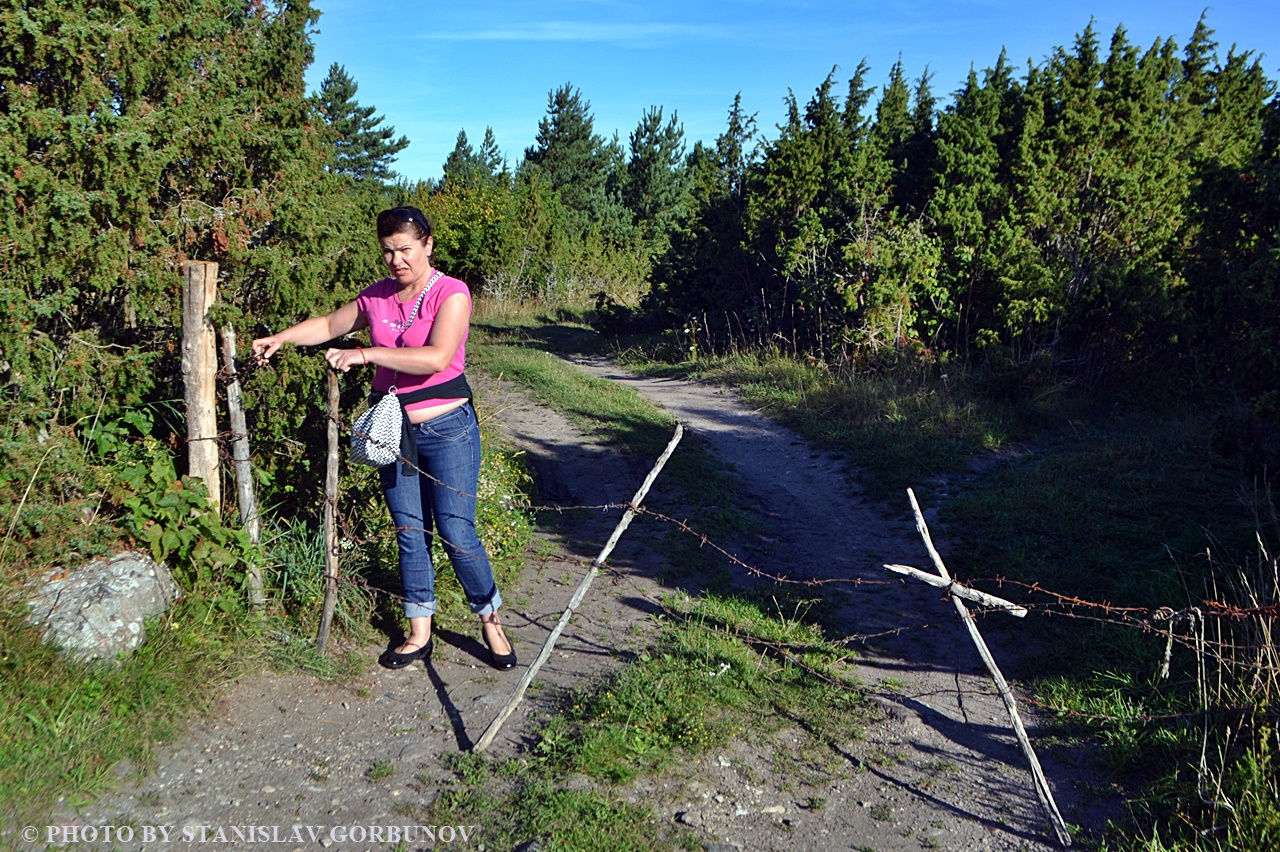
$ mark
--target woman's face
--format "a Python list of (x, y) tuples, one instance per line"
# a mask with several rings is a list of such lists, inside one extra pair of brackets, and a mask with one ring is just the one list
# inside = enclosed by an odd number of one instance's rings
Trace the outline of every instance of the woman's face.
[(433, 248), (433, 237), (428, 236), (424, 241), (417, 239), (408, 232), (402, 232), (380, 238), (384, 262), (390, 275), (402, 286), (413, 286), (426, 278), (430, 271), (430, 259)]

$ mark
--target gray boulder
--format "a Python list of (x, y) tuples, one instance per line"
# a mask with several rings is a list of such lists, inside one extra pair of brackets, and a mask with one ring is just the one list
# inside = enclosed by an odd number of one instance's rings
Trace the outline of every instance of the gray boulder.
[(144, 620), (162, 614), (182, 594), (168, 569), (145, 554), (130, 550), (110, 558), (97, 560), (77, 569), (56, 568), (44, 577), (29, 606), (28, 622), (41, 628), (46, 641), (58, 646), (65, 656), (84, 661), (100, 660), (114, 664), (141, 645), (145, 637)]

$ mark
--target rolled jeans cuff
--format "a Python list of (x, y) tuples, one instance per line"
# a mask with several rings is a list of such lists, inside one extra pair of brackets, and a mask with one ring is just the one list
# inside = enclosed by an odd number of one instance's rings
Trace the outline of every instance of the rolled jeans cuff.
[(436, 603), (434, 600), (425, 602), (414, 602), (405, 600), (403, 603), (403, 609), (406, 618), (433, 617), (436, 611)]
[(470, 604), (471, 609), (474, 614), (481, 616), (491, 615), (501, 607), (502, 603), (500, 592), (495, 588), (493, 596), (486, 602), (480, 605)]

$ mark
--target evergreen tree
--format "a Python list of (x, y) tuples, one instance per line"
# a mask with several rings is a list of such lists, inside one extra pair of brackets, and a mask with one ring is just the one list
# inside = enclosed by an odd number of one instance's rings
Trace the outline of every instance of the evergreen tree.
[(484, 172), (496, 179), (507, 171), (506, 162), (502, 155), (491, 127), (486, 127), (485, 134), (478, 152), (478, 157)]
[(395, 177), (390, 165), (395, 156), (410, 144), (405, 136), (395, 139), (395, 127), (381, 127), (385, 117), (374, 115), (375, 107), (361, 107), (355, 98), (358, 86), (341, 65), (334, 63), (330, 68), (317, 97), (320, 111), (332, 134), (335, 153), (331, 168), (335, 173), (349, 176), (359, 181), (388, 181)]
[(748, 115), (742, 110), (740, 92), (735, 98), (730, 110), (726, 129), (717, 137), (713, 158), (714, 186), (713, 199), (728, 198), (740, 219), (744, 209), (748, 176), (756, 160), (754, 141), (756, 130), (756, 118), (754, 114)]
[(813, 95), (802, 113), (794, 94), (789, 92), (786, 100), (788, 115), (786, 124), (779, 126), (779, 138), (766, 147), (760, 169), (760, 187), (751, 193), (747, 227), (769, 257), (776, 258), (781, 269), (787, 269), (808, 251), (793, 242), (802, 221), (821, 227), (822, 218), (838, 213), (849, 190), (852, 147), (838, 105), (832, 94), (835, 72), (834, 68)]
[[(909, 95), (898, 65), (864, 142), (866, 158), (854, 146), (850, 128), (861, 126), (860, 115), (844, 115), (832, 95), (834, 71), (822, 82), (802, 113), (793, 95), (788, 98), (788, 122), (780, 128), (780, 138), (766, 149), (757, 184), (748, 197), (748, 237), (757, 253), (772, 270), (775, 280), (766, 290), (771, 301), (769, 314), (783, 320), (779, 331), (819, 358), (846, 351), (854, 342), (872, 349), (893, 349), (918, 338), (923, 331), (917, 296), (936, 287), (937, 244), (920, 225), (892, 209), (890, 192), (897, 176), (906, 174), (907, 152), (913, 136), (913, 117), (908, 109)], [(854, 81), (848, 101), (858, 111), (861, 83)], [(931, 126), (932, 97), (927, 100)]]
[(684, 151), (683, 130), (675, 113), (664, 125), (662, 107), (650, 107), (643, 115), (636, 129), (630, 136), (630, 155), (626, 165), (626, 178), (623, 189), (623, 201), (634, 217), (639, 236), (651, 257), (665, 252), (673, 225), (685, 212), (687, 190), (684, 181)]
[[(610, 245), (624, 251), (632, 251), (638, 235), (633, 215), (628, 209), (624, 199), (628, 178), (626, 149), (622, 143), (619, 135), (616, 131), (603, 148), (604, 176), (603, 188), (593, 192), (589, 198), (590, 220), (592, 228)], [(648, 260), (648, 253), (642, 250), (638, 254)]]
[(898, 185), (893, 205), (901, 211), (922, 211), (928, 199), (930, 187), (930, 180), (935, 152), (934, 125), (937, 102), (931, 89), (932, 73), (927, 68), (918, 80), (913, 94), (912, 123), (911, 132), (904, 144), (905, 164), (898, 178)]
[(646, 314), (661, 327), (686, 326), (692, 317), (707, 323), (709, 332), (723, 339), (729, 335), (735, 325), (738, 333), (758, 324), (749, 306), (755, 301), (754, 265), (745, 248), (744, 218), (748, 179), (754, 160), (755, 115), (745, 114), (739, 93), (730, 108), (726, 129), (718, 136), (713, 150), (697, 142), (685, 165), (689, 188), (689, 215), (673, 230), (669, 247), (655, 262), (651, 288), (642, 305)]
[(441, 189), (457, 186), (470, 186), (483, 180), (486, 171), (481, 157), (471, 146), (464, 130), (460, 130), (454, 148), (448, 156), (442, 168)]
[(471, 185), (477, 183), (492, 183), (498, 180), (505, 167), (491, 128), (486, 128), (485, 136), (479, 152), (472, 147), (464, 130), (460, 130), (454, 147), (443, 165), (441, 183), (442, 189), (452, 185)]
[(1020, 255), (1017, 272), (1006, 284), (1001, 307), (1001, 339), (1012, 345), (1016, 358), (1028, 357), (1059, 339), (1071, 305), (1075, 307), (1088, 291), (1098, 259), (1092, 243), (1100, 234), (1091, 227), (1093, 206), (1106, 196), (1095, 176), (1095, 163), (1106, 156), (1103, 146), (1101, 92), (1102, 68), (1097, 37), (1091, 23), (1076, 39), (1072, 53), (1059, 46), (1042, 74), (1029, 74), (1025, 91), (1024, 120), (1015, 168), (1018, 185), (1018, 222), (1036, 246), (1038, 258)]
[[(0, 342), (12, 408), (31, 422), (71, 426), (98, 417), (113, 423), (128, 409), (178, 397), (181, 271), (187, 259), (218, 262), (219, 323), (235, 323), (241, 341), (338, 305), (375, 276), (379, 262), (370, 234), (366, 199), (340, 189), (323, 167), (330, 153), (305, 90), (304, 72), (313, 58), (308, 33), (318, 16), (306, 0), (277, 5), (199, 0), (175, 5), (53, 0), (0, 8), (0, 246), (0, 302), (7, 306)], [(319, 415), (324, 365), (288, 357), (279, 381), (258, 383), (253, 423), (266, 475), (287, 464), (290, 487), (310, 492), (308, 460), (324, 453), (295, 439), (324, 441)], [(39, 377), (55, 376), (67, 392), (51, 395)], [(157, 417), (156, 434), (181, 426)], [(0, 467), (11, 469), (11, 459), (0, 452)]]
[[(1280, 329), (1275, 306), (1280, 297), (1280, 99), (1275, 98), (1276, 84), (1265, 77), (1258, 60), (1249, 52), (1231, 51), (1222, 65), (1210, 45), (1187, 57), (1207, 57), (1184, 76), (1184, 82), (1196, 86), (1186, 99), (1197, 106), (1198, 131), (1193, 152), (1197, 178), (1191, 190), (1190, 211), (1183, 234), (1189, 290), (1189, 315), (1193, 321), (1187, 332), (1203, 365), (1220, 381), (1232, 388), (1249, 407), (1254, 432), (1265, 422), (1272, 435), (1280, 434), (1280, 359), (1276, 355)], [(1261, 448), (1240, 446), (1237, 451), (1256, 455)], [(1265, 460), (1274, 467), (1280, 460), (1274, 453)]]
[(547, 113), (540, 121), (534, 145), (525, 151), (525, 163), (540, 170), (552, 190), (557, 192), (578, 230), (584, 231), (593, 223), (608, 219), (612, 216), (608, 183), (622, 157), (619, 145), (608, 146), (602, 136), (595, 134), (589, 102), (584, 100), (579, 90), (567, 83), (549, 94)]
[(849, 138), (849, 143), (852, 148), (858, 148), (864, 143), (871, 121), (869, 116), (863, 114), (875, 91), (874, 86), (866, 86), (866, 76), (870, 69), (865, 59), (862, 59), (856, 69), (854, 75), (850, 78), (842, 118), (843, 125)]
[(1009, 108), (1014, 88), (1006, 55), (1002, 52), (994, 68), (985, 70), (981, 84), (973, 69), (952, 105), (939, 116), (936, 138), (936, 155), (930, 211), (937, 224), (937, 232), (944, 246), (944, 289), (948, 292), (949, 312), (958, 320), (952, 346), (961, 350), (976, 337), (978, 329), (994, 325), (991, 313), (1001, 295), (998, 280), (1005, 272), (1004, 257), (1010, 237), (1010, 190), (1007, 159), (1008, 139), (1015, 133), (1014, 118)]
[(910, 91), (900, 58), (891, 69), (888, 83), (883, 88), (868, 135), (864, 172), (867, 189), (874, 195), (883, 195), (891, 199), (908, 164), (910, 144), (914, 133), (914, 124), (910, 107)]

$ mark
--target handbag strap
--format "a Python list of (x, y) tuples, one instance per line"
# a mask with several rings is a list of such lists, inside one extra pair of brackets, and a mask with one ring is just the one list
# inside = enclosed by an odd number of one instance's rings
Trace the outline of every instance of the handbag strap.
[[(404, 335), (413, 324), (417, 316), (426, 295), (443, 275), (442, 271), (437, 269), (427, 283), (420, 294), (397, 342), (403, 339)], [(392, 383), (387, 393), (397, 393), (397, 389), (395, 383), (399, 375), (399, 371), (395, 371), (393, 375)]]
[[(420, 294), (410, 315), (405, 325), (405, 332), (413, 324), (417, 316), (422, 303), (426, 295), (434, 285), (443, 275), (442, 270), (436, 270), (425, 286)], [(401, 332), (402, 337), (404, 332)]]

